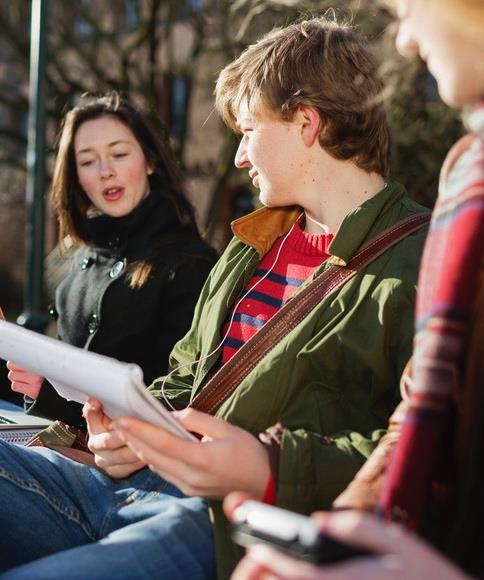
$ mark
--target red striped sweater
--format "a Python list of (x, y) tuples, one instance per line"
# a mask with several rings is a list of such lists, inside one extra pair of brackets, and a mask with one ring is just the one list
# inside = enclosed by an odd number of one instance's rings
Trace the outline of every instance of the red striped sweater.
[[(284, 237), (280, 237), (262, 260), (257, 270), (245, 289), (245, 293), (254, 287), (236, 307), (233, 321), (229, 328), (229, 323), (233, 310), (223, 327), (223, 337), (230, 330), (223, 343), (222, 362), (226, 363), (240, 347), (252, 337), (284, 304), (297, 289), (329, 256), (327, 249), (334, 236), (330, 234), (309, 234), (303, 231), (301, 225), (305, 216), (301, 216), (292, 229), (274, 266), (274, 262)], [(265, 276), (270, 269), (269, 274), (254, 288), (255, 284)]]

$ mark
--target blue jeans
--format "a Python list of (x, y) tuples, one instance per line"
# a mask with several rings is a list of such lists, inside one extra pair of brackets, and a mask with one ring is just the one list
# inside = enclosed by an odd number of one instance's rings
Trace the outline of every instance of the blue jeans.
[(202, 579), (215, 577), (215, 555), (212, 530), (204, 499), (187, 497), (177, 488), (146, 468), (126, 479), (114, 480), (97, 470), (77, 463), (47, 448), (25, 448), (0, 441), (0, 576), (1, 580), (86, 579), (106, 580), (127, 579)]
[(24, 411), (23, 407), (6, 400), (0, 399), (0, 412), (1, 410), (14, 411), (20, 411), (20, 412)]

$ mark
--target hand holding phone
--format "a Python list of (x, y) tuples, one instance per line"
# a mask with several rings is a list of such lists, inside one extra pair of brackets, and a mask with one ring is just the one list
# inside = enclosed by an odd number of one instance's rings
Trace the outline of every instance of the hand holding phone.
[(255, 543), (265, 543), (296, 558), (318, 564), (327, 564), (339, 562), (350, 558), (368, 556), (369, 552), (340, 542), (323, 533), (311, 518), (286, 510), (255, 501), (250, 500), (244, 502), (233, 511), (232, 519), (234, 524), (232, 536), (235, 542), (245, 547)]

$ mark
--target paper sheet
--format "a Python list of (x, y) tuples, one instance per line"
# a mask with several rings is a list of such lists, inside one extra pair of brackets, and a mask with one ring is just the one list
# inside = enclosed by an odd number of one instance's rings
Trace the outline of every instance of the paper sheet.
[(100, 400), (106, 413), (113, 418), (124, 415), (141, 419), (159, 426), (174, 434), (187, 439), (198, 441), (195, 437), (184, 429), (166, 408), (146, 391), (141, 370), (137, 365), (123, 362), (78, 348), (23, 328), (0, 319), (0, 358), (11, 361), (47, 378), (61, 396), (67, 399), (83, 403), (90, 397)]

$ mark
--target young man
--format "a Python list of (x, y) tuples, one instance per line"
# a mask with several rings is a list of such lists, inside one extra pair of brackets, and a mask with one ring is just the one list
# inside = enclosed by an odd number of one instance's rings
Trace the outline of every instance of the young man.
[[(94, 400), (85, 409), (94, 459), (105, 472), (71, 463), (53, 452), (0, 447), (0, 504), (9, 539), (0, 540), (0, 560), (12, 578), (66, 577), (127, 578), (139, 577), (198, 578), (214, 576), (215, 553), (220, 577), (228, 576), (239, 554), (231, 542), (219, 500), (236, 488), (304, 513), (331, 503), (371, 452), (398, 399), (398, 379), (410, 353), (416, 273), (425, 232), (420, 229), (384, 253), (333, 294), (320, 301), (299, 324), (290, 327), (270, 351), (242, 378), (234, 392), (216, 409), (216, 417), (188, 408), (176, 414), (188, 430), (201, 434), (202, 442), (185, 441), (149, 424), (125, 418), (111, 422)], [(234, 163), (247, 170), (266, 207), (233, 223), (235, 236), (209, 278), (198, 303), (191, 330), (172, 351), (170, 376), (153, 384), (155, 393), (179, 410), (188, 406), (217, 368), (229, 363), (286, 302), (332, 264), (344, 268), (361, 245), (402, 219), (425, 211), (409, 199), (401, 186), (383, 181), (388, 171), (389, 139), (384, 110), (378, 100), (381, 88), (370, 53), (353, 30), (322, 19), (313, 19), (266, 35), (221, 72), (216, 89), (218, 109), (230, 125), (243, 134)], [(46, 537), (25, 543), (25, 528), (42, 528)]]
[[(238, 568), (233, 580), (281, 579), (320, 580), (395, 578), (463, 580), (484, 577), (484, 493), (484, 423), (482, 417), (484, 397), (484, 275), (484, 3), (480, 0), (395, 0), (394, 4), (398, 21), (397, 48), (404, 56), (421, 56), (436, 79), (440, 96), (450, 107), (462, 109), (468, 133), (452, 147), (442, 167), (438, 197), (421, 265), (416, 313), (416, 330), (407, 413), (397, 423), (400, 427), (386, 443), (386, 449), (378, 447), (346, 492), (339, 499), (339, 507), (373, 508), (378, 498), (379, 513), (404, 525), (397, 526), (357, 511), (341, 511), (316, 515), (325, 531), (342, 541), (366, 548), (374, 555), (334, 566), (311, 566), (260, 546), (250, 552)], [(227, 501), (228, 512), (242, 497), (232, 494)], [(389, 462), (391, 444), (395, 448)], [(405, 527), (418, 532), (409, 534)]]

